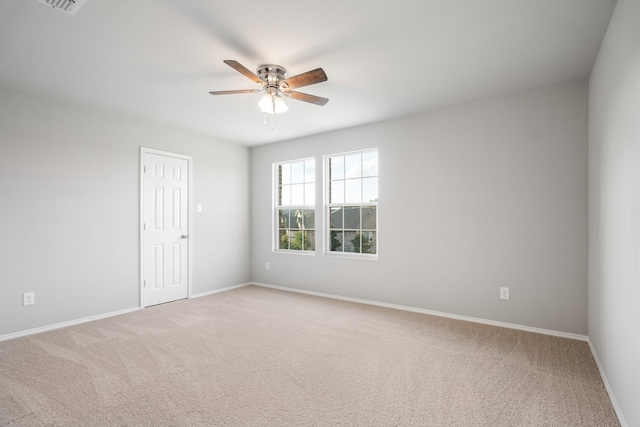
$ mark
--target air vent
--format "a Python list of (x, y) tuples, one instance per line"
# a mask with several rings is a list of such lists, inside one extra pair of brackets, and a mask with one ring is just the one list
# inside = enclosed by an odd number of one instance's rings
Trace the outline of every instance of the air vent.
[(70, 15), (75, 15), (78, 10), (85, 4), (86, 0), (38, 0), (41, 2)]

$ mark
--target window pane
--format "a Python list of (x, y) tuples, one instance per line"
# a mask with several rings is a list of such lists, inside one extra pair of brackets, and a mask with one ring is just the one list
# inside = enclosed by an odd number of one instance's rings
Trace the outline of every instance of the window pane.
[(305, 182), (307, 183), (311, 183), (315, 182), (315, 160), (312, 160), (304, 162), (305, 172)]
[(304, 203), (304, 184), (296, 184), (290, 186), (291, 190), (291, 205), (303, 205)]
[(290, 221), (289, 228), (292, 229), (297, 229), (301, 228), (302, 222), (302, 214), (300, 210), (291, 210), (290, 217)]
[(372, 202), (378, 200), (378, 177), (368, 178), (363, 179), (363, 202)]
[(339, 156), (335, 157), (331, 157), (329, 160), (330, 164), (330, 175), (329, 179), (332, 180), (340, 179), (344, 179), (344, 156)]
[(304, 204), (307, 205), (315, 205), (315, 186), (314, 182), (309, 184), (305, 184)]
[(304, 210), (303, 213), (303, 228), (308, 229), (315, 229), (315, 211), (313, 210)]
[(280, 165), (281, 171), (280, 175), (281, 179), (280, 183), (283, 184), (290, 184), (291, 180), (290, 179), (290, 165), (288, 164), (282, 164), (284, 165)]
[(291, 204), (290, 185), (285, 185), (280, 188), (280, 195), (281, 193), (280, 202), (280, 206), (290, 206)]
[(342, 231), (338, 231), (332, 230), (330, 233), (330, 243), (331, 251), (337, 251), (341, 252), (343, 249), (342, 250), (343, 237), (343, 233)]
[(378, 176), (378, 151), (373, 152), (363, 153), (363, 176), (367, 177), (368, 176)]
[(296, 162), (291, 164), (291, 183), (294, 184), (303, 183), (304, 181), (304, 162)]
[(289, 245), (290, 245), (289, 249), (292, 250), (302, 250), (302, 232), (300, 231), (291, 231), (289, 234)]
[(375, 254), (377, 253), (377, 233), (372, 231), (366, 231), (362, 233), (362, 253), (366, 253)]
[(377, 226), (377, 214), (375, 206), (368, 206), (366, 207), (362, 207), (362, 229), (376, 230)]
[(362, 200), (362, 179), (349, 179), (345, 181), (345, 203), (360, 203)]
[(361, 158), (362, 158), (361, 154), (354, 154), (345, 156), (345, 178), (359, 178), (362, 176), (361, 163)]
[(355, 231), (344, 231), (344, 252), (356, 253), (360, 253), (360, 233)]
[(281, 249), (289, 249), (289, 241), (288, 234), (286, 230), (280, 230), (279, 233), (279, 244), (278, 248)]
[(330, 181), (330, 203), (344, 203), (344, 181), (341, 180), (337, 181)]
[(339, 207), (337, 208), (331, 208), (330, 221), (330, 228), (334, 228), (341, 229), (343, 228), (343, 209)]
[(360, 207), (344, 207), (344, 229), (360, 229)]
[(284, 229), (289, 228), (289, 210), (287, 209), (282, 209), (280, 210), (279, 211), (279, 228)]
[(314, 251), (315, 249), (315, 231), (305, 231), (303, 235), (304, 249), (305, 250)]

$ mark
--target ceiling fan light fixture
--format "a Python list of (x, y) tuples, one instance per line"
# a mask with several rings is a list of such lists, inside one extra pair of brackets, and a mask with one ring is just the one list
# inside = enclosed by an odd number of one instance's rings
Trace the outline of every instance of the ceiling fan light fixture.
[(273, 104), (272, 95), (266, 92), (259, 102), (258, 105), (263, 113), (272, 114), (274, 114), (274, 109)]
[(277, 95), (278, 96), (274, 96), (274, 99), (275, 113), (278, 114), (286, 112), (288, 108), (283, 99), (281, 96)]
[(279, 95), (275, 94), (265, 93), (261, 99), (258, 104), (262, 112), (268, 114), (279, 114), (287, 111), (288, 108), (283, 99)]

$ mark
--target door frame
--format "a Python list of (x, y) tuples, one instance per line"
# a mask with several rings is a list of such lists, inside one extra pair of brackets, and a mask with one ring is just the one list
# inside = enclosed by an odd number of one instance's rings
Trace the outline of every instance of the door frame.
[(192, 156), (149, 148), (140, 146), (139, 195), (139, 250), (139, 271), (140, 305), (141, 310), (146, 307), (144, 299), (144, 206), (144, 166), (145, 154), (153, 154), (186, 160), (188, 165), (188, 201), (187, 205), (188, 233), (189, 237), (187, 240), (188, 255), (187, 266), (188, 270), (187, 277), (187, 299), (192, 298), (192, 273), (193, 267), (192, 263), (193, 257), (192, 235), (193, 219), (192, 205), (193, 183), (193, 160)]

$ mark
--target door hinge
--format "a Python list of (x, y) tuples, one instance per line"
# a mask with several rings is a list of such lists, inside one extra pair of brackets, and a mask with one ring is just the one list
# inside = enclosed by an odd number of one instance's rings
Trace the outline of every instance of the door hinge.
[(143, 173), (146, 173), (147, 171), (147, 167), (145, 166), (143, 166)]
[(146, 280), (143, 280), (143, 287), (146, 288)]
[(143, 223), (143, 231), (146, 231), (146, 223)]

